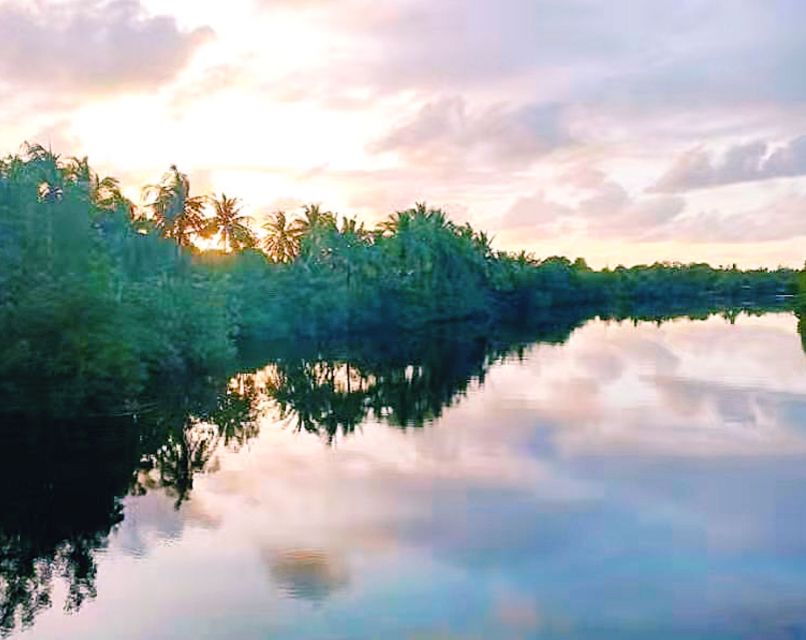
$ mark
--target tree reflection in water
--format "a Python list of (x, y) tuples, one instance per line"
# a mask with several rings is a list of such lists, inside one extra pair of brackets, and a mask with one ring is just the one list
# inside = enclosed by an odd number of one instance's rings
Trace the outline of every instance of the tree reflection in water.
[[(135, 415), (104, 419), (66, 420), (4, 416), (0, 422), (0, 461), (7, 477), (6, 490), (0, 493), (0, 636), (33, 625), (37, 614), (53, 605), (55, 581), (66, 584), (65, 610), (72, 613), (96, 595), (96, 552), (105, 547), (110, 534), (123, 519), (123, 498), (156, 490), (168, 492), (178, 510), (191, 496), (195, 475), (214, 470), (216, 455), (223, 448), (238, 449), (258, 434), (261, 416), (273, 410), (297, 430), (318, 434), (327, 443), (354, 432), (368, 418), (403, 428), (421, 427), (436, 419), (474, 384), (482, 384), (491, 365), (506, 358), (521, 358), (534, 342), (561, 343), (590, 316), (580, 311), (571, 315), (556, 315), (536, 320), (526, 327), (509, 328), (468, 325), (447, 325), (414, 335), (351, 339), (338, 342), (301, 345), (274, 345), (245, 349), (243, 372), (231, 378), (165, 386), (171, 391), (154, 395), (148, 409)], [(307, 592), (326, 593), (319, 583), (339, 584), (341, 574), (315, 556), (301, 558), (273, 557), (281, 578)], [(634, 317), (660, 322), (674, 315), (650, 312)], [(799, 330), (804, 334), (804, 313), (799, 313)], [(693, 317), (708, 317), (707, 309)], [(619, 320), (627, 314), (609, 314)]]
[(208, 404), (200, 403), (198, 397), (185, 395), (170, 405), (171, 411), (156, 411), (137, 421), (144, 447), (135, 472), (130, 494), (142, 495), (153, 489), (163, 489), (174, 498), (176, 509), (190, 497), (195, 474), (206, 470), (220, 446), (236, 449), (258, 434), (258, 423), (256, 418), (257, 394), (252, 377), (239, 375), (224, 385), (224, 390), (213, 397)]
[(481, 327), (465, 327), (465, 331), (458, 333), (454, 325), (426, 334), (411, 336), (405, 341), (399, 339), (351, 341), (325, 349), (310, 347), (307, 351), (279, 354), (267, 368), (255, 375), (259, 388), (276, 406), (280, 415), (299, 430), (320, 434), (329, 443), (340, 434), (350, 434), (369, 417), (399, 427), (420, 427), (439, 418), (443, 411), (461, 397), (474, 382), (483, 383), (487, 370), (495, 362), (512, 354), (521, 355), (529, 342), (515, 336), (494, 336)]
[(209, 468), (219, 447), (238, 448), (257, 433), (254, 387), (248, 379), (237, 379), (217, 394), (213, 383), (200, 388), (185, 387), (180, 394), (162, 397), (157, 405), (141, 415), (100, 420), (64, 421), (4, 417), (0, 426), (0, 459), (6, 475), (8, 489), (0, 493), (0, 636), (32, 625), (37, 614), (53, 605), (54, 581), (63, 580), (67, 590), (64, 610), (71, 613), (96, 595), (95, 581), (96, 573), (95, 553), (106, 545), (110, 533), (123, 519), (123, 497), (161, 488), (173, 496), (177, 508), (190, 497), (194, 475)]

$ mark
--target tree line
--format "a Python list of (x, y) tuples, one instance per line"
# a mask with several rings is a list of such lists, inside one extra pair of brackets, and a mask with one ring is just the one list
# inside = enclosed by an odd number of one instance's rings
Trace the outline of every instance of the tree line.
[[(711, 300), (728, 305), (795, 293), (797, 272), (789, 269), (743, 271), (700, 264), (659, 264), (593, 271), (583, 260), (496, 251), (488, 234), (450, 221), (443, 211), (422, 204), (395, 213), (371, 230), (355, 218), (339, 216), (312, 203), (296, 217), (280, 211), (269, 214), (259, 234), (236, 197), (193, 195), (188, 177), (173, 166), (158, 183), (144, 189), (144, 207), (136, 207), (123, 196), (118, 180), (98, 176), (85, 159), (64, 159), (40, 146), (27, 146), (22, 153), (0, 160), (0, 328), (5, 338), (0, 344), (0, 397), (13, 404), (23, 383), (40, 393), (36, 406), (43, 411), (109, 411), (110, 405), (126, 411), (120, 399), (132, 398), (168, 376), (203, 373), (229, 366), (241, 342), (379, 331), (407, 331), (435, 322), (470, 318), (489, 323), (517, 322), (560, 308), (583, 307), (612, 312), (643, 303), (682, 307)], [(217, 242), (221, 249), (202, 251), (197, 244), (205, 239)]]

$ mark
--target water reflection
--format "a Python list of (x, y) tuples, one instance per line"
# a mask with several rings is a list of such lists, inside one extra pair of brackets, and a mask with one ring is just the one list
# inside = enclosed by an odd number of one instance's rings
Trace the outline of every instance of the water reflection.
[(96, 552), (104, 549), (109, 535), (124, 518), (122, 499), (127, 495), (142, 495), (159, 488), (173, 498), (176, 509), (191, 495), (194, 476), (210, 467), (221, 447), (237, 448), (258, 433), (254, 412), (255, 390), (250, 380), (228, 386), (221, 393), (215, 383), (181, 389), (181, 393), (160, 396), (158, 404), (133, 417), (60, 421), (5, 416), (0, 424), (0, 463), (10, 484), (0, 495), (0, 634), (7, 635), (18, 626), (25, 628), (32, 625), (37, 614), (53, 605), (54, 582), (64, 581), (67, 591), (63, 610), (73, 613), (96, 594)]
[(68, 612), (78, 610), (84, 601), (95, 596), (95, 565), (93, 553), (104, 546), (109, 532), (123, 517), (119, 496), (126, 494), (133, 461), (131, 439), (111, 434), (107, 429), (94, 429), (76, 425), (66, 425), (42, 437), (28, 425), (11, 423), (3, 430), (2, 465), (8, 484), (0, 495), (0, 631), (6, 635), (18, 624), (29, 626), (38, 613), (52, 605), (53, 579), (63, 579), (69, 587), (64, 607)]
[(136, 418), (130, 428), (136, 429), (141, 439), (142, 449), (131, 490), (135, 496), (157, 488), (163, 489), (174, 498), (177, 509), (188, 498), (193, 488), (193, 479), (197, 473), (207, 470), (216, 452), (223, 446), (237, 449), (258, 434), (256, 391), (254, 377), (238, 376), (228, 383), (223, 383), (224, 390), (211, 395), (212, 386), (207, 386), (202, 395), (183, 395), (169, 404), (157, 407)]
[[(563, 344), (585, 318), (560, 316), (511, 329), (447, 326), (403, 340), (391, 338), (296, 346), (271, 345), (270, 365), (256, 355), (249, 372), (166, 393), (137, 416), (57, 423), (4, 420), (0, 434), (3, 467), (13, 489), (0, 493), (0, 630), (5, 635), (34, 624), (37, 615), (55, 605), (74, 612), (96, 595), (97, 559), (113, 533), (138, 548), (144, 545), (127, 527), (144, 503), (129, 496), (159, 496), (188, 518), (206, 522), (236, 521), (255, 538), (271, 582), (288, 597), (320, 604), (339, 592), (361, 588), (370, 569), (349, 559), (356, 548), (367, 558), (395, 548), (395, 570), (405, 572), (410, 560), (410, 583), (430, 581), (435, 603), (454, 587), (471, 608), (482, 594), (469, 590), (443, 561), (466, 572), (506, 572), (509, 591), (485, 593), (492, 634), (499, 624), (525, 634), (540, 627), (566, 633), (572, 612), (552, 613), (547, 605), (568, 586), (569, 572), (599, 566), (581, 602), (596, 596), (617, 606), (621, 601), (605, 591), (615, 581), (624, 589), (658, 588), (650, 574), (636, 569), (629, 588), (606, 561), (637, 526), (651, 535), (633, 544), (656, 561), (699, 530), (689, 521), (664, 531), (655, 503), (708, 523), (709, 544), (721, 550), (753, 550), (757, 541), (770, 539), (797, 554), (802, 548), (792, 529), (758, 516), (772, 493), (781, 501), (772, 508), (806, 522), (795, 493), (782, 493), (776, 482), (799, 486), (799, 466), (785, 463), (766, 481), (754, 471), (755, 462), (735, 463), (734, 456), (806, 454), (798, 428), (806, 416), (804, 394), (791, 384), (776, 388), (765, 360), (779, 334), (744, 327), (747, 349), (739, 355), (721, 323), (659, 341), (642, 332), (610, 332), (606, 323), (596, 323), (571, 353), (547, 345)], [(261, 438), (266, 454), (259, 468), (233, 471), (234, 451), (257, 440), (261, 427), (276, 418), (290, 427)], [(416, 442), (374, 430), (355, 441), (346, 437), (364, 424), (418, 429), (440, 419), (439, 429), (421, 431)], [(295, 430), (310, 433), (340, 447), (338, 460), (293, 443)], [(484, 383), (495, 368), (492, 395), (457, 412), (447, 410)], [(217, 471), (216, 490), (193, 502), (194, 483)], [(663, 594), (680, 598), (681, 575), (666, 572)], [(637, 454), (643, 461), (624, 465), (623, 456)], [(701, 456), (724, 457), (722, 462), (697, 462)], [(384, 596), (395, 599), (401, 587), (388, 587)], [(584, 540), (583, 531), (598, 531), (597, 540)], [(719, 482), (712, 477), (711, 464), (718, 464)], [(599, 503), (606, 485), (610, 502)], [(421, 549), (430, 549), (434, 558), (422, 558)], [(441, 602), (447, 612), (460, 603)], [(423, 621), (437, 613), (427, 606)], [(401, 620), (391, 611), (389, 625)], [(651, 521), (637, 523), (637, 512)]]
[(275, 402), (282, 418), (287, 418), (297, 429), (319, 434), (331, 443), (336, 436), (351, 433), (368, 418), (380, 420), (397, 427), (420, 427), (439, 418), (474, 382), (482, 383), (490, 366), (510, 353), (522, 351), (527, 343), (488, 336), (484, 327), (467, 326), (460, 332), (451, 326), (403, 340), (398, 339), (348, 342), (332, 346), (326, 351), (314, 349), (280, 356), (255, 376), (263, 392)]
[[(464, 395), (471, 384), (483, 384), (489, 368), (511, 356), (521, 360), (529, 346), (535, 343), (561, 344), (590, 317), (584, 310), (568, 311), (534, 319), (527, 325), (494, 328), (470, 324), (438, 326), (420, 334), (343, 340), (330, 345), (298, 344), (291, 350), (280, 345), (272, 345), (272, 363), (254, 376), (239, 379), (251, 379), (277, 406), (282, 417), (287, 418), (300, 430), (320, 434), (330, 442), (338, 435), (351, 433), (367, 419), (379, 420), (396, 427), (421, 427), (440, 418), (443, 412)], [(681, 316), (656, 311), (631, 309), (631, 315), (612, 313), (603, 316), (618, 321), (663, 323), (677, 316), (700, 321), (712, 315), (709, 311)], [(740, 313), (755, 313), (748, 309), (727, 309), (718, 313), (732, 324)]]
[(267, 553), (266, 561), (271, 574), (279, 584), (283, 593), (294, 598), (302, 598), (313, 601), (321, 601), (347, 582), (347, 572), (345, 564), (339, 558), (330, 556), (326, 551), (315, 549), (292, 549)]

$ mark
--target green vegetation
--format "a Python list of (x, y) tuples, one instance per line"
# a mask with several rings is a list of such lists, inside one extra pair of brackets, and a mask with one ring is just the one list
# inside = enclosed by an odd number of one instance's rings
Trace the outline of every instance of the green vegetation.
[(806, 352), (806, 269), (798, 274), (797, 279), (797, 286), (798, 294), (796, 298), (795, 312), (798, 319), (798, 330), (801, 337), (804, 352)]
[[(235, 198), (192, 196), (188, 178), (173, 166), (158, 184), (145, 188), (146, 207), (141, 212), (123, 197), (116, 180), (95, 176), (85, 159), (63, 160), (41, 147), (32, 146), (22, 155), (0, 160), (0, 328), (6, 338), (0, 347), (0, 399), (5, 411), (22, 409), (16, 398), (38, 398), (24, 407), (48, 414), (131, 412), (149, 387), (229, 368), (242, 341), (412, 330), (430, 323), (473, 318), (490, 326), (527, 320), (561, 308), (584, 308), (589, 313), (623, 314), (639, 305), (731, 306), (795, 292), (797, 272), (788, 269), (744, 271), (707, 266), (666, 264), (594, 271), (583, 262), (554, 257), (541, 260), (524, 253), (514, 255), (494, 250), (488, 235), (449, 221), (443, 212), (422, 205), (394, 214), (373, 230), (311, 204), (297, 219), (276, 211), (257, 234)], [(193, 242), (197, 239), (214, 239), (224, 250), (202, 252)]]

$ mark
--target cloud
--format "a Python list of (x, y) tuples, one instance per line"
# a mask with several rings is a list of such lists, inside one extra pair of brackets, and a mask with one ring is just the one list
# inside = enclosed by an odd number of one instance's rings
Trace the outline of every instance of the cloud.
[(528, 105), (517, 107), (498, 105), (475, 111), (469, 110), (464, 99), (458, 96), (427, 102), (412, 118), (372, 144), (370, 150), (376, 152), (395, 152), (412, 161), (436, 163), (458, 160), (477, 160), (488, 162), (527, 164), (556, 148), (572, 142), (562, 110), (556, 105)]
[(806, 175), (806, 134), (793, 139), (781, 146), (773, 147), (769, 142), (757, 141), (735, 145), (729, 148), (719, 158), (700, 148), (690, 150), (682, 155), (657, 182), (650, 190), (667, 193), (782, 177), (790, 177)]
[(547, 199), (543, 193), (518, 199), (501, 219), (501, 227), (505, 229), (528, 229), (549, 234), (562, 234), (574, 231), (597, 237), (624, 237), (636, 240), (642, 240), (675, 221), (686, 205), (684, 198), (667, 195), (648, 197), (633, 197), (620, 184), (606, 179), (586, 197), (580, 200), (573, 206), (566, 205)]
[(12, 4), (0, 4), (0, 78), (9, 83), (48, 90), (104, 92), (130, 88), (152, 88), (170, 79), (185, 65), (196, 48), (213, 33), (209, 27), (183, 32), (171, 16), (147, 16), (138, 0), (82, 0), (71, 4), (23, 7)]
[(806, 194), (791, 194), (763, 207), (737, 213), (728, 214), (717, 209), (708, 210), (679, 218), (674, 224), (662, 229), (657, 229), (651, 240), (680, 239), (694, 243), (722, 242), (739, 243), (751, 243), (784, 240), (806, 236)]
[(536, 99), (592, 104), (614, 104), (665, 109), (719, 104), (735, 109), (737, 104), (800, 103), (806, 96), (806, 77), (801, 71), (806, 49), (806, 6), (798, 0), (732, 2), (728, 0), (655, 1), (615, 0), (606, 3), (587, 0), (482, 0), (470, 3), (459, 0), (443, 0), (437, 3), (418, 0), (371, 4), (353, 0), (346, 11), (334, 3), (318, 3), (320, 7), (332, 7), (328, 22), (351, 36), (350, 49), (339, 51), (353, 58), (348, 70), (341, 69), (340, 81), (369, 85), (378, 90), (459, 91), (488, 90), (492, 87), (511, 90), (516, 79)]
[(654, 36), (647, 29), (633, 28), (654, 19), (652, 13), (669, 14), (668, 9), (652, 7), (633, 2), (612, 2), (605, 6), (583, 0), (510, 0), (466, 3), (460, 0), (445, 0), (437, 4), (416, 0), (401, 3), (392, 10), (368, 13), (364, 27), (383, 43), (387, 54), (372, 67), (375, 78), (385, 84), (400, 86), (421, 85), (441, 86), (462, 85), (501, 79), (547, 66), (573, 64), (599, 60), (614, 60), (626, 55), (634, 55), (651, 45)]
[(502, 223), (503, 228), (521, 228), (525, 227), (544, 228), (555, 224), (564, 219), (574, 216), (576, 210), (572, 208), (551, 200), (542, 191), (530, 196), (519, 198), (505, 214)]
[(689, 243), (753, 243), (785, 240), (806, 236), (806, 194), (794, 192), (764, 206), (739, 212), (726, 212), (717, 208), (692, 212), (686, 211), (687, 201), (678, 194), (631, 195), (620, 184), (608, 179), (594, 188), (586, 190), (587, 195), (571, 205), (553, 200), (542, 192), (517, 199), (501, 218), (498, 225), (501, 230), (517, 230), (546, 237), (558, 237), (570, 234), (580, 234), (594, 238), (620, 238), (638, 242), (682, 241)]
[(624, 237), (636, 236), (640, 237), (651, 231), (672, 221), (681, 213), (685, 206), (685, 202), (682, 198), (674, 196), (662, 196), (633, 199), (622, 186), (608, 181), (596, 195), (580, 203), (579, 210), (588, 221), (589, 229), (598, 235), (616, 235)]
[(296, 10), (313, 8), (322, 9), (335, 7), (339, 4), (334, 0), (254, 0), (257, 7), (270, 10), (280, 9), (285, 10), (292, 9)]
[(26, 138), (27, 142), (41, 144), (59, 153), (63, 150), (69, 150), (72, 155), (78, 156), (82, 155), (82, 148), (80, 140), (71, 129), (69, 120), (63, 119), (57, 119), (36, 130), (30, 137)]

